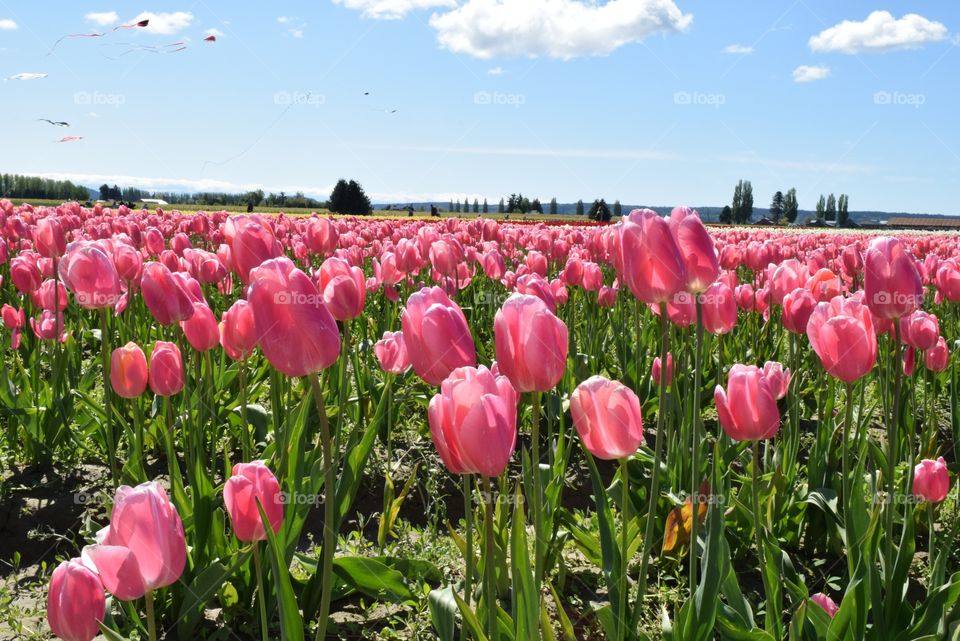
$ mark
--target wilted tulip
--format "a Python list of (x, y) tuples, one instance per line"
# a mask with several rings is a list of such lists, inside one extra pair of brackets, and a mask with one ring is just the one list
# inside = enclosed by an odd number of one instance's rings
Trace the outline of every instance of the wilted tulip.
[(517, 430), (516, 419), (518, 396), (509, 380), (504, 376), (496, 376), (482, 365), (478, 368), (462, 367), (454, 370), (442, 381), (440, 392), (433, 397), (429, 405), (428, 415), (432, 439), (441, 458), (448, 470), (455, 474), (480, 474), (487, 477), (497, 477), (504, 471), (515, 448)]
[(606, 460), (622, 459), (636, 452), (644, 439), (640, 404), (637, 395), (622, 383), (599, 376), (593, 376), (577, 386), (570, 398), (570, 411), (575, 426), (585, 447), (596, 457)]
[(257, 505), (257, 500), (261, 504), (266, 515), (271, 528), (275, 534), (279, 532), (283, 521), (283, 498), (279, 484), (273, 473), (268, 469), (263, 461), (234, 464), (231, 477), (224, 485), (224, 502), (237, 539), (244, 542), (266, 540), (267, 536)]

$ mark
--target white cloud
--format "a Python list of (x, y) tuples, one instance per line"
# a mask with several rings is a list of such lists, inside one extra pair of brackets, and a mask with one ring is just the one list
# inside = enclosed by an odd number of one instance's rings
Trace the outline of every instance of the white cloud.
[(119, 14), (115, 11), (109, 11), (107, 12), (94, 12), (88, 13), (84, 16), (86, 20), (100, 26), (106, 26), (111, 25), (119, 21)]
[(717, 161), (725, 163), (735, 163), (793, 171), (815, 173), (870, 173), (876, 170), (874, 166), (852, 163), (810, 161), (773, 159), (762, 157), (752, 152), (744, 152), (736, 154), (718, 156)]
[(286, 16), (280, 16), (277, 18), (277, 22), (281, 24), (285, 24), (296, 18), (294, 18)]
[(131, 24), (144, 20), (149, 20), (149, 25), (142, 30), (149, 33), (161, 35), (172, 35), (188, 27), (192, 23), (194, 15), (188, 12), (179, 11), (175, 12), (163, 13), (142, 12), (130, 21)]
[(104, 183), (135, 187), (152, 191), (165, 191), (176, 190), (222, 192), (233, 193), (261, 189), (275, 192), (284, 191), (289, 194), (301, 192), (311, 196), (328, 196), (334, 185), (267, 185), (259, 182), (239, 183), (214, 179), (197, 179), (154, 177), (108, 174), (62, 173), (56, 172), (25, 172), (26, 175), (35, 176), (57, 180), (67, 180), (84, 185), (95, 186)]
[(640, 41), (657, 32), (676, 32), (685, 30), (692, 22), (692, 15), (683, 13), (672, 0), (611, 0), (602, 5), (580, 0), (467, 0), (453, 11), (431, 15), (430, 24), (436, 31), (441, 46), (455, 53), (463, 53), (482, 59), (504, 56), (548, 57), (566, 59), (582, 56), (606, 55), (626, 44)]
[(0, 19), (0, 31), (8, 31), (17, 29), (18, 25), (14, 20), (10, 19)]
[(632, 150), (613, 149), (527, 147), (480, 147), (458, 146), (402, 145), (360, 145), (364, 148), (387, 151), (418, 152), (433, 154), (495, 156), (512, 157), (541, 157), (554, 158), (558, 157), (588, 159), (623, 160), (682, 160), (682, 156), (657, 150), (636, 149)]
[(807, 65), (800, 65), (793, 71), (792, 75), (794, 82), (803, 83), (824, 79), (830, 75), (830, 69), (822, 65), (811, 66)]
[(490, 68), (487, 72), (488, 75), (495, 76), (500, 76), (505, 74), (506, 70), (499, 66), (495, 66), (497, 67)]
[(349, 9), (362, 11), (365, 17), (380, 19), (398, 19), (403, 17), (411, 11), (443, 7), (451, 8), (456, 6), (456, 0), (334, 0), (334, 4), (341, 4)]
[(751, 54), (754, 50), (752, 46), (748, 46), (737, 44), (731, 44), (723, 49), (724, 53), (731, 54)]
[(204, 35), (208, 36), (212, 35), (218, 38), (223, 38), (225, 34), (218, 29), (214, 28), (210, 28), (204, 31)]
[(837, 52), (852, 54), (864, 52), (883, 52), (901, 49), (917, 48), (929, 42), (941, 41), (947, 37), (948, 31), (945, 25), (930, 20), (917, 14), (907, 14), (897, 20), (887, 11), (874, 11), (862, 22), (846, 20), (811, 37), (808, 43), (812, 51)]
[(299, 17), (293, 16), (280, 16), (276, 19), (279, 24), (288, 26), (287, 33), (294, 38), (300, 39), (304, 37), (304, 29), (307, 25)]

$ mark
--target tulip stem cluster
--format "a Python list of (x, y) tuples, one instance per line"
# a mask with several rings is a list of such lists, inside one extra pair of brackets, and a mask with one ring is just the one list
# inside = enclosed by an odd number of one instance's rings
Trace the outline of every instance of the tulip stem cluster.
[(324, 471), (324, 523), (322, 557), (321, 596), (316, 641), (324, 641), (328, 622), (332, 587), (332, 572), (336, 541), (334, 506), (336, 494), (334, 484), (334, 457), (322, 386), (318, 375), (314, 373), (308, 376), (317, 408), (320, 425), (320, 434)]

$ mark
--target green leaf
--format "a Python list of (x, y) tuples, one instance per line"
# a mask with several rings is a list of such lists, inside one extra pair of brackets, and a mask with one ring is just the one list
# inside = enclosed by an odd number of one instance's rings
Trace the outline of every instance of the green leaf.
[(465, 625), (473, 637), (474, 641), (488, 641), (488, 640), (474, 612), (462, 598), (454, 592), (453, 597), (459, 609)]
[(515, 503), (511, 533), (511, 571), (513, 595), (513, 615), (517, 641), (525, 641), (536, 639), (539, 615), (538, 598), (533, 576), (526, 534), (526, 518), (524, 513), (522, 496), (518, 482), (514, 495)]
[[(284, 552), (271, 527), (264, 527), (267, 537), (270, 563), (276, 591), (280, 616), (281, 636), (282, 641), (304, 641), (304, 627), (290, 578), (289, 569), (284, 560)], [(270, 522), (259, 500), (256, 500), (262, 523), (266, 524)]]
[(371, 558), (363, 557), (341, 557), (333, 559), (333, 572), (350, 586), (363, 593), (376, 599), (387, 600), (395, 603), (414, 602), (418, 599), (405, 583), (404, 575)]
[(455, 623), (458, 608), (451, 585), (441, 589), (433, 590), (428, 594), (428, 602), (432, 623), (440, 641), (454, 641)]
[(194, 577), (189, 587), (185, 592), (185, 596), (180, 608), (177, 620), (177, 634), (179, 638), (189, 638), (202, 617), (207, 604), (213, 597), (217, 595), (225, 580), (235, 572), (238, 567), (247, 561), (249, 553), (239, 554), (229, 569), (220, 562), (214, 562)]

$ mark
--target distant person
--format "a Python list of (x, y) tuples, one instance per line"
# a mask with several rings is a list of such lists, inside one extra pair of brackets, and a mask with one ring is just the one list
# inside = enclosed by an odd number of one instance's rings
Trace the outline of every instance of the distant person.
[(439, 212), (436, 206), (436, 205), (431, 204), (431, 217), (439, 217)]

